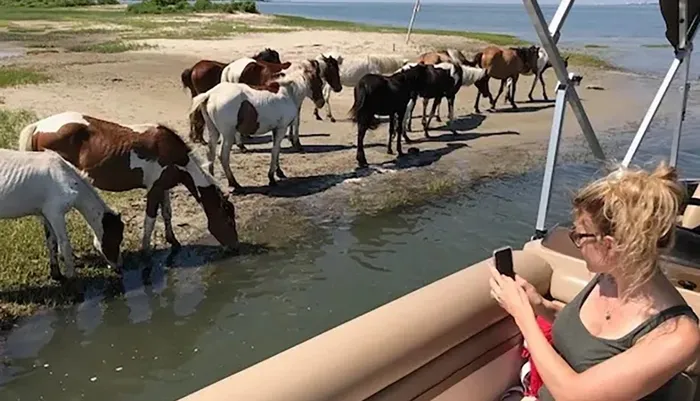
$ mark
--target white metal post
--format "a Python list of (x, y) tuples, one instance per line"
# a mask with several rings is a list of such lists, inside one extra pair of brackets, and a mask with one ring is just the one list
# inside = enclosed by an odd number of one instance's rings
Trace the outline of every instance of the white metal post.
[[(669, 165), (675, 167), (677, 164), (679, 150), (680, 139), (686, 114), (689, 86), (690, 86), (689, 79), (691, 60), (691, 53), (688, 52), (684, 61), (685, 65), (683, 77), (682, 96), (681, 105), (679, 113), (679, 118), (677, 128), (673, 136)], [(692, 46), (691, 42), (690, 46)]]
[[(560, 82), (565, 83), (569, 83), (569, 78), (562, 58), (546, 26), (546, 22), (539, 6), (536, 0), (523, 0), (524, 3), (532, 20), (539, 38), (544, 48)], [(568, 99), (574, 113), (594, 155), (598, 158), (604, 160), (605, 156), (583, 107), (579, 96), (574, 88), (569, 88)]]
[(543, 185), (542, 185), (534, 238), (542, 238), (546, 233), (545, 224), (549, 203), (551, 199), (551, 188), (553, 180), (555, 167), (557, 161), (560, 141), (566, 108), (566, 103), (568, 88), (567, 83), (559, 83), (556, 93), (555, 107), (554, 111), (549, 143), (543, 180)]
[(420, 4), (420, 0), (416, 0), (413, 10), (412, 14), (407, 31), (406, 39), (405, 42), (408, 43), (410, 38), (411, 33), (415, 20), (418, 10), (419, 12)]
[(574, 3), (574, 0), (563, 0), (559, 5), (549, 25), (549, 31), (555, 44), (558, 42), (561, 35), (561, 28), (567, 17)]

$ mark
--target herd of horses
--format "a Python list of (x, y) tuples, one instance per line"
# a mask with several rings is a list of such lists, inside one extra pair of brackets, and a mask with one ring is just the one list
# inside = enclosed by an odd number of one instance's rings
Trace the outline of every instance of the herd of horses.
[[(423, 97), (422, 127), (426, 138), (432, 117), (440, 122), (439, 107), (444, 97), (448, 102), (448, 128), (454, 119), (454, 100), (461, 87), (473, 85), (478, 89), (474, 109), (479, 114), (479, 96), (487, 97), (493, 110), (505, 87), (505, 99), (516, 109), (515, 91), (519, 75), (535, 75), (529, 95), (530, 101), (537, 81), (542, 83), (543, 98), (547, 99), (542, 73), (551, 66), (544, 51), (537, 46), (504, 48), (488, 46), (468, 60), (461, 51), (453, 49), (423, 53), (415, 60), (385, 56), (345, 58), (335, 52), (296, 62), (281, 62), (278, 51), (268, 48), (252, 57), (244, 57), (229, 63), (203, 59), (181, 73), (181, 83), (191, 92), (192, 104), (188, 114), (191, 143), (207, 145), (207, 162), (200, 161), (190, 146), (173, 129), (161, 124), (124, 125), (72, 111), (55, 114), (30, 124), (20, 130), (18, 150), (0, 149), (0, 218), (9, 219), (38, 214), (43, 225), (49, 256), (50, 278), (61, 281), (74, 275), (74, 258), (66, 228), (65, 213), (74, 208), (84, 217), (94, 236), (94, 246), (111, 267), (119, 269), (122, 263), (120, 250), (125, 227), (120, 214), (109, 207), (94, 188), (115, 193), (139, 188), (147, 190), (141, 247), (145, 252), (151, 248), (151, 239), (159, 209), (164, 222), (166, 241), (174, 248), (181, 247), (173, 231), (170, 190), (181, 183), (203, 209), (208, 221), (208, 229), (221, 245), (235, 251), (239, 246), (234, 204), (213, 177), (217, 146), (220, 142), (219, 159), (230, 188), (236, 193), (243, 190), (231, 171), (230, 154), (233, 143), (245, 154), (245, 139), (271, 132), (273, 141), (268, 176), (270, 187), (286, 176), (278, 162), (282, 140), (288, 136), (294, 150), (304, 152), (299, 137), (300, 114), (304, 97), (314, 102), (314, 116), (320, 121), (319, 109), (326, 107), (326, 118), (335, 123), (330, 106), (330, 95), (341, 91), (344, 85), (354, 87), (354, 102), (349, 112), (352, 122), (357, 125), (357, 162), (359, 167), (368, 167), (363, 144), (365, 133), (380, 126), (379, 116), (389, 116), (388, 154), (393, 154), (392, 141), (395, 135), (397, 154), (402, 156), (401, 139), (411, 142), (406, 132), (411, 130), (411, 116), (418, 97)], [(488, 84), (491, 78), (502, 81), (496, 98), (491, 95)], [(428, 100), (433, 99), (431, 111), (426, 118)], [(59, 259), (63, 259), (65, 275), (60, 272)], [(205, 126), (209, 137), (203, 139)]]

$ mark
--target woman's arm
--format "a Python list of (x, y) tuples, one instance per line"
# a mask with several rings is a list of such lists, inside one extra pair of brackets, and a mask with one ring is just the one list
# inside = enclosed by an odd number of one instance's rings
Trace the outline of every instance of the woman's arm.
[(662, 326), (673, 330), (655, 330), (630, 349), (595, 366), (580, 374), (575, 372), (559, 355), (548, 342), (538, 326), (534, 317), (525, 315), (518, 324), (528, 345), (528, 349), (540, 375), (551, 394), (558, 401), (626, 401), (639, 399), (657, 389), (692, 363), (696, 359), (700, 344), (700, 331), (695, 323), (687, 318), (673, 319)]

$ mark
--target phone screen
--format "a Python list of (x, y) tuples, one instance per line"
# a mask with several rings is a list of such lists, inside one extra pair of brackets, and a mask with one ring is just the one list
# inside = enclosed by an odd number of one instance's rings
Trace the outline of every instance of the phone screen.
[(496, 268), (500, 273), (510, 277), (514, 279), (514, 274), (512, 252), (512, 248), (508, 247), (506, 247), (495, 250), (493, 254)]

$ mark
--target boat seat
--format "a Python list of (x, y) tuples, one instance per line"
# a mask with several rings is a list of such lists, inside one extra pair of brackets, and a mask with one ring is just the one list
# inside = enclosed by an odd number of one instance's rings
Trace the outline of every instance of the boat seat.
[[(700, 227), (700, 206), (690, 204), (686, 206), (686, 207), (682, 215), (680, 226), (692, 230), (694, 230)], [(691, 198), (692, 199), (700, 199), (700, 185), (695, 190)]]

